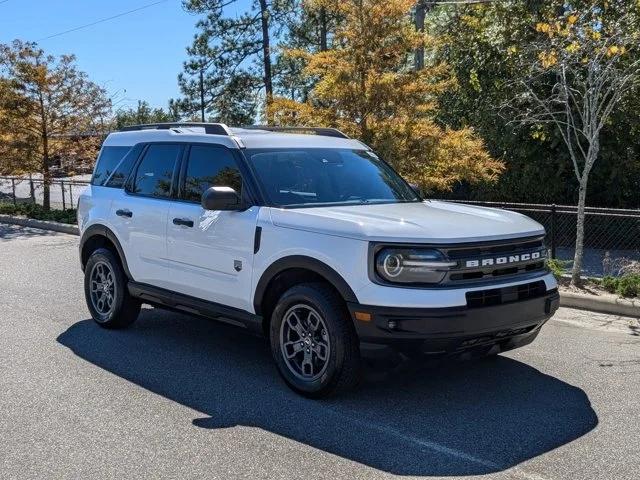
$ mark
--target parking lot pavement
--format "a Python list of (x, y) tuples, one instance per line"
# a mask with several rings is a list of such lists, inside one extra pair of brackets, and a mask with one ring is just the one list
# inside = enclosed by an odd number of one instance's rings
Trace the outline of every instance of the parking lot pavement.
[(180, 314), (146, 308), (132, 329), (108, 332), (92, 324), (85, 306), (77, 257), (77, 237), (0, 224), (0, 478), (309, 478), (345, 479), (405, 477), (475, 477), (506, 479), (637, 479), (640, 466), (640, 340), (636, 324), (617, 321), (612, 317), (562, 309), (532, 345), (488, 361), (408, 364), (381, 372), (370, 366), (363, 387), (347, 396), (321, 401), (303, 399), (290, 392), (278, 377), (265, 341), (228, 326)]

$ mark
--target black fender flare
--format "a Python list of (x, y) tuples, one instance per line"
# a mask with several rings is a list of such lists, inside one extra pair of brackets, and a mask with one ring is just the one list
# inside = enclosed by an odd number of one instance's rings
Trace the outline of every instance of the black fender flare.
[(122, 265), (125, 273), (129, 280), (134, 280), (129, 270), (124, 251), (118, 239), (113, 231), (104, 225), (100, 224), (93, 224), (84, 231), (80, 240), (79, 247), (81, 266), (84, 271), (85, 264), (82, 258), (82, 254), (85, 244), (92, 238), (99, 236), (105, 237), (108, 240), (114, 245)]
[(278, 259), (264, 271), (257, 284), (254, 294), (254, 307), (256, 314), (262, 315), (262, 301), (265, 295), (266, 290), (271, 280), (281, 273), (287, 270), (297, 268), (313, 271), (322, 277), (334, 287), (340, 294), (346, 302), (358, 303), (357, 297), (349, 285), (340, 274), (331, 267), (321, 261), (311, 257), (300, 255), (293, 255)]

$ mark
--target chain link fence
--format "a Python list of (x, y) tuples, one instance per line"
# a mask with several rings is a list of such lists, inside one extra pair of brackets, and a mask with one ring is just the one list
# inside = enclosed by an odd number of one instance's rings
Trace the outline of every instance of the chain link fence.
[[(640, 262), (640, 210), (611, 209), (587, 207), (585, 222), (584, 257), (583, 274), (589, 276), (616, 275), (630, 263)], [(577, 206), (472, 201), (457, 201), (453, 202), (511, 210), (525, 214), (542, 224), (546, 230), (546, 243), (549, 248), (551, 257), (561, 260), (572, 261), (576, 236)], [(15, 204), (28, 202), (42, 204), (44, 183), (41, 178), (9, 177), (0, 177), (0, 202), (10, 202)], [(88, 175), (83, 178), (76, 177), (53, 179), (50, 185), (51, 208), (63, 210), (76, 208), (79, 196), (89, 184)]]
[[(630, 264), (640, 261), (640, 210), (616, 209), (587, 207), (585, 214), (585, 226), (583, 275), (590, 276), (617, 275)], [(551, 257), (569, 262), (573, 261), (577, 222), (577, 206), (493, 202), (471, 201), (455, 201), (461, 203), (512, 210), (527, 215), (542, 224), (546, 231), (546, 244), (549, 248)]]

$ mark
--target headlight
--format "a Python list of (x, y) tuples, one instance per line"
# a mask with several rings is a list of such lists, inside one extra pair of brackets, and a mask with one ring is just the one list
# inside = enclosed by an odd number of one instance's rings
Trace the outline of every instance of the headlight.
[(375, 264), (378, 275), (385, 280), (394, 283), (411, 283), (422, 284), (429, 283), (433, 284), (438, 283), (444, 278), (448, 270), (457, 266), (457, 262), (448, 261), (440, 251), (431, 249), (385, 248), (376, 254)]

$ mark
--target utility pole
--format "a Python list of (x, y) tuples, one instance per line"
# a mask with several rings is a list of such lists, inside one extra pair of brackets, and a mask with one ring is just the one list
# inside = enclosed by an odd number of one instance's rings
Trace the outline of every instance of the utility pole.
[(204, 89), (204, 67), (202, 66), (201, 65), (199, 78), (200, 98), (201, 120), (204, 124), (205, 120), (205, 112)]

